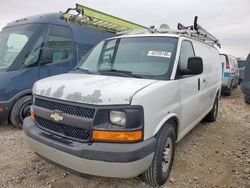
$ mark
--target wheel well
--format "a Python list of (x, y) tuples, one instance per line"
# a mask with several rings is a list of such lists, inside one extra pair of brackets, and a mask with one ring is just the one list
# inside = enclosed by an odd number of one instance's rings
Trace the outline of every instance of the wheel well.
[(220, 100), (221, 99), (221, 95), (222, 89), (221, 88), (219, 89), (218, 90), (216, 94), (216, 97)]
[(163, 127), (166, 126), (167, 126), (168, 123), (171, 123), (172, 124), (175, 131), (176, 140), (177, 140), (178, 128), (179, 122), (177, 118), (178, 117), (172, 117), (166, 121), (163, 125), (161, 129), (160, 129), (157, 134), (158, 134)]

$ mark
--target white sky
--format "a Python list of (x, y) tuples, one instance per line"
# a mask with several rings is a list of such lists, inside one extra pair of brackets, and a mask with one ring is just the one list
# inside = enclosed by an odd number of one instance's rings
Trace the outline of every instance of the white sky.
[(192, 25), (194, 16), (199, 16), (198, 23), (219, 39), (222, 44), (221, 52), (229, 53), (237, 57), (241, 57), (245, 58), (250, 51), (250, 0), (167, 0), (86, 0), (78, 0), (80, 1), (68, 0), (1, 0), (0, 13), (0, 29), (4, 27), (7, 23), (23, 17), (30, 16), (36, 14), (52, 12), (57, 12), (61, 10), (65, 10), (69, 7), (74, 7), (76, 3), (82, 4), (101, 11), (147, 26), (154, 25), (158, 27), (160, 24), (165, 23), (176, 29), (176, 27), (178, 22), (188, 25)]

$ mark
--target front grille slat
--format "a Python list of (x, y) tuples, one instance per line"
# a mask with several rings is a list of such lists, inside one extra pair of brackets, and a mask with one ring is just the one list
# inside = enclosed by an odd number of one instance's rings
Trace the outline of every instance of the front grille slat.
[(62, 112), (65, 113), (72, 115), (83, 117), (91, 119), (93, 119), (95, 113), (95, 109), (93, 108), (79, 106), (70, 104), (66, 104), (61, 102), (52, 101), (39, 98), (35, 98), (35, 105), (43, 108), (53, 110), (57, 110)]
[[(37, 115), (36, 113), (35, 120), (37, 126), (45, 131), (52, 133), (59, 136), (68, 138), (74, 140), (83, 142), (87, 142), (90, 141), (91, 133), (89, 129), (77, 127), (74, 127), (74, 125), (68, 125), (61, 123), (56, 122), (46, 118), (40, 117), (38, 113)], [(68, 114), (75, 116), (88, 118), (89, 119), (93, 119), (95, 114), (96, 109), (66, 102), (63, 101), (59, 102), (55, 100), (37, 97), (35, 97), (34, 105), (39, 107), (53, 111), (59, 111), (63, 113)]]
[(36, 116), (35, 119), (38, 127), (42, 128), (40, 129), (45, 129), (46, 131), (54, 133), (60, 136), (66, 137), (74, 140), (81, 141), (89, 141), (90, 137), (90, 130), (82, 129), (84, 128), (75, 127), (54, 122), (55, 121), (48, 120), (38, 116)]

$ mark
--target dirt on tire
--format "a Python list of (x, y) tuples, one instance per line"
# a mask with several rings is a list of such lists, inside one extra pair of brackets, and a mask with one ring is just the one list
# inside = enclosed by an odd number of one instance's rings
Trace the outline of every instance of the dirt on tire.
[[(175, 159), (171, 174), (167, 183), (161, 187), (170, 188), (192, 188), (196, 187), (205, 188), (223, 187), (238, 188), (250, 188), (250, 106), (244, 102), (244, 98), (239, 88), (232, 91), (231, 97), (222, 97), (219, 103), (219, 110), (217, 122), (211, 123), (207, 123), (203, 122), (199, 124), (177, 144)], [(0, 125), (0, 187), (27, 187), (25, 188), (33, 187), (78, 188), (91, 187), (95, 188), (97, 187), (101, 188), (120, 187), (124, 188), (129, 187), (151, 187), (139, 177), (128, 179), (124, 179), (106, 178), (90, 176), (79, 177), (72, 174), (46, 162), (31, 151), (24, 141), (22, 131), (10, 125)]]

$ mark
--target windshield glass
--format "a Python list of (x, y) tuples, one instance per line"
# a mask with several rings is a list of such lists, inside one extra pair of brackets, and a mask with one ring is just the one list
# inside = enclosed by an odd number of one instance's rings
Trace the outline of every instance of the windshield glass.
[(80, 62), (77, 67), (78, 70), (82, 70), (87, 71), (93, 73), (106, 74), (110, 74), (112, 71), (112, 75), (122, 76), (139, 77), (155, 77), (166, 76), (170, 70), (172, 62), (174, 61), (176, 45), (177, 45), (177, 38), (169, 37), (133, 37), (129, 38), (122, 38), (114, 39), (103, 41), (96, 46), (92, 51), (82, 58)]
[(4, 69), (9, 67), (14, 61), (19, 54), (27, 43), (33, 34), (34, 34), (38, 27), (38, 24), (29, 24), (25, 25), (22, 25), (3, 29), (0, 33), (0, 69)]

